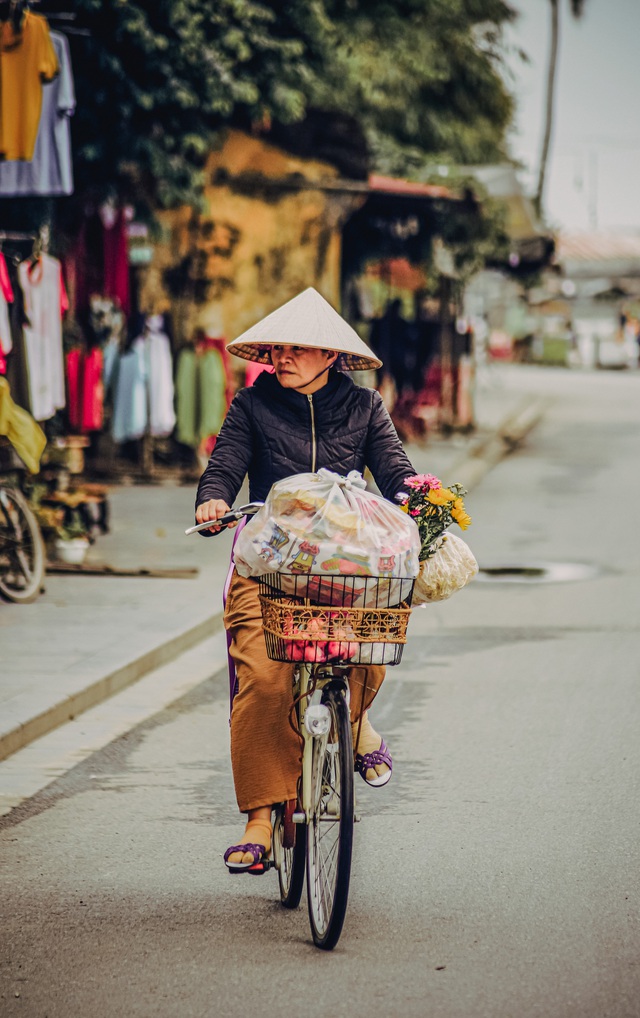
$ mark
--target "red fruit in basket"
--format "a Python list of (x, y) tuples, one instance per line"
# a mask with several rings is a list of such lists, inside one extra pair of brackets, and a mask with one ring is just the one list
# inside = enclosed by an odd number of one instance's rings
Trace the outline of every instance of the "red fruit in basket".
[(357, 655), (359, 647), (357, 643), (345, 640), (339, 641), (335, 640), (329, 642), (327, 648), (327, 659), (347, 661), (350, 660)]
[(319, 642), (314, 642), (312, 643), (308, 643), (304, 652), (304, 660), (309, 663), (320, 663), (325, 662), (327, 658), (325, 649), (326, 645)]
[(302, 641), (290, 640), (286, 640), (284, 643), (284, 652), (289, 660), (296, 661), (300, 661), (304, 660), (304, 645)]

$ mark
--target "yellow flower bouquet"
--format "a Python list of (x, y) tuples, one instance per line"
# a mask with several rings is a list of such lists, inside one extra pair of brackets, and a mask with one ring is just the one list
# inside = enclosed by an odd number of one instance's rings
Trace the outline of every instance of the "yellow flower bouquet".
[(420, 559), (420, 571), (414, 587), (413, 605), (445, 600), (472, 580), (478, 571), (478, 565), (471, 551), (462, 539), (445, 532), (455, 522), (464, 531), (472, 523), (464, 505), (465, 489), (457, 483), (445, 488), (436, 476), (428, 474), (409, 477), (404, 480), (408, 491), (401, 495), (401, 507), (415, 522), (419, 530), (421, 543)]
[(454, 522), (464, 531), (471, 525), (471, 519), (466, 511), (463, 498), (468, 493), (458, 482), (445, 488), (439, 479), (431, 474), (418, 474), (405, 479), (405, 484), (409, 491), (402, 494), (401, 507), (414, 521), (418, 527), (421, 541), (420, 562), (435, 554), (436, 549), (435, 542)]

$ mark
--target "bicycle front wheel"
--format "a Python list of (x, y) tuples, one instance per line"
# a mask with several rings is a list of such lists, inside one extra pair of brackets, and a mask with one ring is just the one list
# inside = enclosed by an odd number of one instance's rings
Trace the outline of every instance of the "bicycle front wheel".
[(354, 773), (353, 750), (349, 711), (344, 687), (340, 684), (330, 684), (325, 689), (322, 701), (330, 711), (330, 729), (324, 752), (319, 748), (313, 755), (312, 787), (318, 791), (307, 833), (307, 885), (309, 916), (314, 943), (321, 949), (332, 950), (337, 943), (341, 933), (346, 912), (350, 879), (353, 837), (354, 811)]
[(6, 599), (18, 603), (28, 603), (37, 599), (44, 576), (44, 554), (42, 537), (38, 523), (25, 498), (19, 490), (12, 488), (3, 488), (0, 492), (0, 595)]

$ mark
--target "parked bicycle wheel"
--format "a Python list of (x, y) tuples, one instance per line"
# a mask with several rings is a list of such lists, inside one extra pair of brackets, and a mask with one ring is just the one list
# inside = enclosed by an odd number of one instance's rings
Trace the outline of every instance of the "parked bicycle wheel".
[(0, 595), (10, 601), (18, 603), (28, 603), (34, 601), (38, 596), (44, 575), (44, 553), (42, 537), (38, 523), (25, 498), (18, 489), (2, 487), (0, 491)]
[(299, 906), (304, 884), (306, 845), (306, 826), (302, 824), (294, 825), (291, 816), (295, 803), (286, 803), (277, 805), (273, 829), (273, 852), (277, 868), (282, 906), (293, 910)]
[(319, 740), (313, 757), (312, 772), (312, 788), (316, 790), (316, 800), (307, 833), (307, 884), (309, 915), (314, 942), (320, 948), (331, 950), (337, 943), (341, 933), (347, 907), (352, 853), (354, 814), (354, 770), (351, 728), (345, 688), (341, 683), (331, 683), (325, 688), (322, 701), (329, 709), (331, 718), (329, 735), (323, 751)]

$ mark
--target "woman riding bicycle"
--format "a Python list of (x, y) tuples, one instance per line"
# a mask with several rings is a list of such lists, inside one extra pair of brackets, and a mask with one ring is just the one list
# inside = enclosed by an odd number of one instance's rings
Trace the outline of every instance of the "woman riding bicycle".
[[(383, 496), (391, 501), (413, 470), (378, 392), (355, 384), (343, 371), (378, 368), (382, 363), (316, 290), (309, 288), (229, 344), (228, 350), (245, 359), (273, 365), (274, 373), (262, 372), (251, 387), (240, 390), (234, 398), (197, 491), (196, 521), (214, 523), (229, 511), (248, 473), (251, 501), (264, 501), (273, 483), (291, 475), (325, 468), (343, 475), (369, 468)], [(251, 868), (270, 849), (272, 804), (296, 798), (301, 762), (299, 740), (289, 724), (294, 665), (269, 660), (266, 653), (257, 581), (234, 572), (227, 598), (224, 623), (232, 638), (230, 650), (239, 683), (231, 714), (231, 754), (238, 809), (249, 816), (242, 842), (226, 851), (225, 862), (234, 871)], [(351, 715), (354, 737), (360, 723), (355, 767), (369, 785), (382, 786), (391, 778), (392, 760), (385, 743), (371, 725), (366, 712), (385, 677), (384, 666), (355, 667), (350, 671)]]

